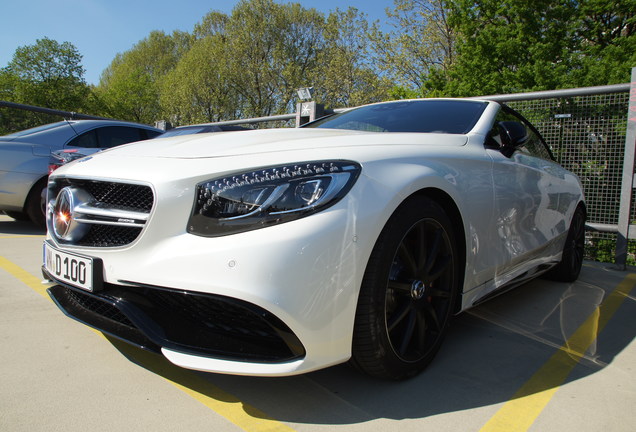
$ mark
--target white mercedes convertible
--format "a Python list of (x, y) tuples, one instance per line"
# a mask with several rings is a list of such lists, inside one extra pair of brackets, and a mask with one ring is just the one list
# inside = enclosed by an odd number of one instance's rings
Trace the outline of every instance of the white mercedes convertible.
[(48, 232), (44, 245), (44, 275), (54, 283), (48, 293), (69, 317), (137, 346), (159, 352), (176, 365), (197, 370), (244, 375), (281, 376), (303, 373), (349, 361), (367, 374), (393, 379), (404, 379), (422, 371), (438, 351), (452, 316), (541, 274), (564, 282), (576, 279), (582, 266), (586, 212), (582, 190), (577, 177), (557, 164), (537, 130), (509, 107), (487, 100), (431, 99), (388, 102), (368, 105), (320, 119), (301, 128), (260, 130), (180, 136), (130, 144), (73, 162), (53, 172), (48, 185)]

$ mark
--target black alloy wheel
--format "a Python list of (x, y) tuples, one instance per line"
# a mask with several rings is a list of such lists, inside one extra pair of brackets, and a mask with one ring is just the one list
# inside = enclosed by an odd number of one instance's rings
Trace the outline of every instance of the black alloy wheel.
[(403, 379), (421, 372), (430, 362), (438, 351), (453, 312), (458, 290), (458, 260), (454, 234), (450, 220), (441, 206), (426, 197), (415, 197), (406, 201), (395, 213), (387, 224), (375, 246), (365, 274), (358, 304), (354, 334), (352, 363), (371, 375), (394, 379)]
[(27, 197), (25, 205), (25, 213), (33, 223), (39, 228), (46, 228), (46, 220), (45, 207), (43, 203), (43, 196), (45, 196), (47, 185), (47, 178), (42, 178), (32, 188)]
[(549, 271), (546, 276), (549, 279), (562, 282), (574, 282), (578, 277), (581, 270), (584, 257), (586, 212), (580, 204), (575, 211), (567, 236), (562, 256), (561, 262)]

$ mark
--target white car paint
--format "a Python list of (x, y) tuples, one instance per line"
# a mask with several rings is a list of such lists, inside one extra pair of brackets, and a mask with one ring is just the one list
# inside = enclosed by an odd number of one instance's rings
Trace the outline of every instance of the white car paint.
[[(352, 337), (358, 294), (367, 263), (377, 239), (392, 214), (407, 197), (421, 190), (435, 190), (448, 196), (461, 214), (465, 248), (465, 268), (460, 309), (465, 310), (492, 292), (544, 264), (559, 263), (571, 217), (582, 196), (577, 177), (551, 162), (519, 153), (508, 159), (496, 150), (484, 149), (484, 139), (500, 106), (491, 102), (474, 128), (466, 134), (378, 133), (322, 129), (259, 130), (226, 134), (204, 134), (162, 139), (126, 145), (59, 168), (52, 178), (79, 178), (150, 185), (155, 194), (155, 203), (142, 234), (130, 245), (105, 249), (63, 244), (49, 232), (46, 239), (59, 249), (102, 259), (105, 283), (134, 287), (139, 284), (227, 296), (260, 306), (282, 320), (301, 341), (307, 352), (303, 358), (279, 363), (237, 361), (161, 348), (167, 360), (184, 367), (211, 372), (277, 376), (303, 373), (347, 361), (351, 355)], [(187, 225), (195, 198), (195, 186), (203, 181), (261, 167), (334, 159), (355, 161), (363, 167), (359, 178), (345, 197), (331, 208), (301, 219), (233, 235), (210, 237), (189, 234)]]

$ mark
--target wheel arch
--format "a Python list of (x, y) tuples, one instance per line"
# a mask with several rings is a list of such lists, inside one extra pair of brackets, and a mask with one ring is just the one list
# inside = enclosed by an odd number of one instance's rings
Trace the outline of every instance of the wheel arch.
[(32, 195), (30, 194), (38, 194), (38, 197), (41, 192), (41, 191), (37, 189), (40, 189), (39, 185), (44, 185), (44, 187), (46, 187), (48, 182), (48, 174), (42, 176), (32, 183), (28, 193), (27, 194), (24, 201), (23, 208), (24, 209), (26, 209), (27, 204), (28, 200)]
[(25, 199), (23, 206), (23, 213), (27, 215), (32, 222), (39, 226), (44, 226), (45, 221), (45, 217), (42, 206), (43, 190), (47, 188), (48, 179), (48, 175), (44, 175), (37, 180), (31, 187)]

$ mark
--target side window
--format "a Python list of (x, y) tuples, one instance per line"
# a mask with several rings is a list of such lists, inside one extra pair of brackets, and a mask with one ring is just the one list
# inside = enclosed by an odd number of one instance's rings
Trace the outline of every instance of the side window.
[(95, 130), (91, 130), (80, 135), (74, 138), (69, 142), (67, 146), (69, 147), (98, 148), (97, 139), (97, 135)]
[(97, 129), (98, 144), (100, 148), (112, 148), (124, 144), (144, 139), (145, 137), (140, 134), (141, 129), (131, 127), (119, 126), (109, 126)]
[(544, 159), (553, 160), (552, 154), (546, 144), (540, 136), (532, 127), (530, 127), (527, 121), (510, 109), (504, 109), (502, 108), (496, 116), (494, 124), (490, 131), (485, 144), (487, 148), (502, 149), (502, 142), (498, 126), (499, 122), (506, 121), (512, 121), (520, 123), (525, 127), (528, 139), (522, 146), (518, 146), (516, 150)]

